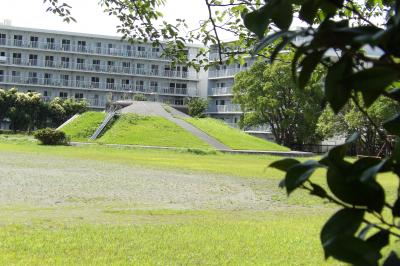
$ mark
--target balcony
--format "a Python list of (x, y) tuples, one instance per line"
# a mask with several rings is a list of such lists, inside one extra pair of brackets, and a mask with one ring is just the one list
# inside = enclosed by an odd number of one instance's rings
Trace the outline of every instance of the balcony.
[(222, 78), (233, 77), (238, 73), (242, 71), (244, 71), (248, 69), (247, 67), (243, 67), (241, 68), (234, 68), (218, 70), (211, 70), (209, 73), (209, 78)]
[(197, 80), (198, 76), (196, 72), (182, 71), (174, 71), (170, 70), (164, 71), (157, 71), (144, 68), (139, 68), (116, 66), (112, 66), (95, 64), (75, 63), (73, 64), (69, 62), (64, 61), (42, 60), (33, 59), (29, 60), (18, 58), (14, 58), (10, 59), (5, 59), (4, 61), (0, 61), (0, 64), (17, 65), (31, 66), (48, 68), (59, 69), (66, 69), (78, 71), (100, 72), (102, 73), (119, 74), (149, 76), (168, 78), (191, 79)]
[(0, 45), (5, 46), (40, 49), (43, 50), (59, 51), (68, 53), (72, 52), (88, 54), (109, 56), (128, 57), (139, 59), (145, 59), (168, 60), (161, 52), (143, 51), (130, 50), (126, 49), (112, 48), (103, 48), (95, 46), (89, 45), (78, 45), (64, 44), (52, 42), (23, 41), (22, 40), (12, 39), (0, 38)]
[(233, 95), (232, 88), (230, 87), (216, 87), (211, 89), (210, 96), (229, 96)]
[(209, 113), (242, 113), (240, 106), (241, 105), (235, 104), (229, 104), (225, 105), (216, 105), (211, 107)]
[(115, 83), (96, 82), (86, 81), (88, 82), (77, 80), (79, 81), (74, 81), (70, 79), (39, 78), (37, 77), (28, 77), (20, 75), (13, 76), (9, 75), (2, 75), (0, 78), (0, 82), (3, 83), (27, 85), (38, 86), (42, 86), (61, 87), (65, 88), (86, 89), (91, 89), (105, 91), (135, 92), (150, 93), (154, 93), (171, 95), (188, 96), (197, 96), (198, 94), (197, 88), (173, 88), (153, 86), (142, 85), (138, 85)]

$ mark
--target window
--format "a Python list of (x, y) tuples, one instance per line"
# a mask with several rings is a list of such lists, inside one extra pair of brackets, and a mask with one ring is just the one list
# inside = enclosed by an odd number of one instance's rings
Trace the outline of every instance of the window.
[(36, 66), (38, 62), (38, 55), (34, 54), (30, 54), (29, 56), (28, 65)]
[(76, 86), (79, 87), (83, 87), (84, 85), (84, 76), (76, 76)]
[(44, 84), (47, 85), (51, 85), (52, 81), (52, 74), (48, 73), (45, 73), (44, 76)]
[(22, 35), (14, 35), (14, 45), (17, 46), (22, 46)]
[(55, 45), (54, 42), (55, 42), (54, 38), (48, 38), (46, 39), (47, 45), (47, 49), (53, 49), (51, 50), (55, 49)]
[(158, 75), (159, 73), (159, 66), (157, 65), (151, 65), (151, 74), (154, 75)]
[(85, 97), (83, 97), (83, 93), (75, 93), (75, 99), (77, 100), (81, 100)]
[(159, 53), (160, 52), (160, 48), (158, 46), (156, 47), (152, 47), (152, 52), (155, 53)]
[(144, 75), (145, 73), (145, 65), (141, 63), (137, 63), (136, 68), (137, 68), (136, 71), (137, 69), (136, 73), (138, 74), (140, 74)]
[(12, 71), (12, 82), (20, 82), (21, 74), (19, 71)]
[(125, 73), (130, 73), (130, 66), (131, 66), (130, 62), (122, 62), (122, 71)]
[(157, 92), (158, 90), (158, 82), (154, 81), (151, 81), (150, 84), (150, 90), (153, 92)]
[(13, 64), (21, 64), (21, 53), (13, 53)]
[(144, 46), (138, 46), (137, 49), (137, 51), (141, 52), (145, 52), (145, 50), (146, 50)]
[(69, 86), (69, 75), (61, 74), (60, 77), (62, 86)]
[(222, 82), (217, 82), (216, 85), (217, 88), (222, 88), (226, 87), (226, 84)]
[(45, 66), (48, 67), (54, 67), (54, 56), (45, 56)]
[(175, 105), (184, 105), (183, 99), (175, 99)]
[(132, 49), (131, 45), (127, 45), (126, 48), (127, 57), (128, 56), (132, 56)]
[(122, 79), (121, 84), (122, 82), (122, 88), (125, 90), (129, 90), (130, 80), (128, 79)]
[(114, 89), (115, 87), (114, 82), (115, 84), (115, 80), (112, 78), (107, 78), (106, 81), (107, 85), (107, 89)]
[(71, 41), (67, 39), (63, 39), (62, 42), (62, 49), (65, 51), (70, 51), (70, 47)]
[(0, 70), (0, 81), (2, 82), (4, 79), (4, 70)]
[(65, 68), (69, 68), (69, 63), (70, 59), (67, 57), (61, 57), (61, 67)]
[(110, 71), (114, 71), (114, 67), (115, 63), (114, 61), (108, 61), (107, 64), (107, 70)]
[(144, 81), (142, 80), (137, 80), (136, 83), (136, 91), (142, 91), (143, 93), (144, 89)]
[(28, 76), (29, 74), (28, 83), (32, 84), (36, 84), (38, 83), (37, 72), (30, 72), (29, 71)]
[(48, 97), (48, 91), (44, 90), (46, 91), (43, 91), (43, 95), (44, 97)]
[(68, 93), (66, 92), (60, 92), (59, 95), (60, 98), (68, 98)]
[(95, 70), (100, 70), (100, 60), (93, 60), (93, 66)]
[(91, 80), (91, 86), (94, 88), (99, 88), (99, 77), (92, 77)]
[(97, 42), (96, 45), (96, 53), (100, 54), (102, 51), (102, 43), (101, 42)]
[(0, 52), (0, 56), (3, 57), (5, 57), (5, 52)]
[(38, 46), (38, 37), (36, 36), (31, 36), (30, 39), (30, 47), (35, 48), (39, 47)]
[(85, 60), (81, 58), (77, 58), (77, 69), (84, 69)]
[(0, 33), (0, 45), (5, 45), (6, 43), (6, 34)]
[(86, 41), (78, 41), (78, 52), (86, 52)]

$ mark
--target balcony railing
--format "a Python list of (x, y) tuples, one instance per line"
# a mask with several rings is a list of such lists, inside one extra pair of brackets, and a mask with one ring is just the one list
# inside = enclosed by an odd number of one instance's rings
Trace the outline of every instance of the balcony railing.
[(216, 105), (210, 108), (210, 112), (213, 113), (242, 113), (240, 106), (241, 105), (233, 104), (229, 104), (227, 105)]
[(71, 63), (63, 61), (41, 60), (34, 59), (29, 60), (18, 58), (13, 58), (0, 62), (0, 64), (19, 65), (41, 67), (59, 69), (66, 69), (80, 71), (97, 72), (115, 74), (139, 75), (144, 76), (164, 77), (169, 78), (196, 79), (198, 79), (197, 73), (189, 71), (175, 71), (169, 70), (161, 71), (157, 71), (144, 68), (145, 69), (140, 68), (116, 66), (110, 66), (102, 64), (101, 65), (97, 64)]
[(241, 68), (234, 68), (219, 70), (212, 70), (209, 72), (209, 76), (210, 78), (223, 77), (232, 77), (236, 75), (238, 73), (242, 71), (244, 71), (248, 69), (247, 67), (243, 67)]
[(26, 41), (3, 38), (0, 38), (0, 45), (7, 46), (11, 46), (27, 48), (33, 48), (37, 49), (67, 52), (73, 52), (89, 54), (113, 56), (128, 57), (144, 59), (149, 59), (168, 60), (161, 52), (143, 51), (139, 51), (126, 49), (99, 47), (93, 46), (88, 44), (86, 45), (76, 45), (48, 42)]
[(20, 75), (16, 76), (6, 75), (0, 75), (0, 83), (5, 83), (17, 84), (26, 85), (64, 87), (80, 89), (92, 89), (110, 91), (135, 92), (165, 94), (187, 96), (198, 96), (198, 92), (196, 88), (174, 88), (154, 86), (140, 85), (128, 84), (114, 83), (83, 81), (74, 81), (70, 79), (58, 79), (48, 78), (28, 77)]
[(211, 96), (226, 95), (231, 95), (233, 94), (232, 89), (231, 87), (218, 87), (216, 88), (212, 88), (211, 91)]

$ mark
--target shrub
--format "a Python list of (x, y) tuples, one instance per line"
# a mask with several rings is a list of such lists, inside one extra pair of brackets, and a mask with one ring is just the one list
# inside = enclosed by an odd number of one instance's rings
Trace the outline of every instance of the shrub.
[(69, 142), (67, 137), (65, 133), (61, 131), (58, 131), (50, 128), (46, 128), (44, 129), (38, 130), (34, 133), (34, 137), (38, 140), (44, 145), (65, 145)]
[(205, 117), (205, 113), (207, 109), (208, 105), (208, 101), (206, 99), (196, 98), (192, 98), (188, 100), (188, 111), (190, 116), (195, 117), (201, 118)]
[(147, 97), (145, 95), (141, 94), (135, 94), (133, 97), (134, 101), (147, 101)]

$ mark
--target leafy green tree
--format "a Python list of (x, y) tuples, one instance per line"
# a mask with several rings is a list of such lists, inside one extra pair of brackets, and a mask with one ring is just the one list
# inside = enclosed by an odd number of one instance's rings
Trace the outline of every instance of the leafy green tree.
[(301, 144), (314, 143), (320, 139), (316, 132), (316, 125), (318, 118), (322, 111), (320, 103), (323, 97), (322, 80), (322, 72), (314, 75), (312, 81), (304, 90), (299, 90), (291, 77), (291, 67), (289, 63), (290, 55), (281, 56), (279, 61), (272, 65), (265, 61), (256, 62), (249, 70), (240, 73), (236, 75), (233, 88), (234, 96), (234, 101), (240, 104), (244, 113), (241, 120), (241, 125), (244, 127), (255, 125), (265, 124), (269, 125), (277, 143), (290, 147), (292, 145), (296, 143)]
[(192, 98), (188, 99), (188, 112), (190, 116), (195, 117), (202, 118), (206, 116), (206, 112), (208, 107), (208, 102), (206, 99), (198, 98)]
[[(357, 105), (351, 102), (347, 105), (336, 115), (331, 108), (326, 108), (319, 118), (317, 125), (317, 132), (325, 138), (329, 138), (340, 135), (341, 136), (350, 137), (353, 132), (360, 132), (360, 137), (357, 144), (359, 148), (357, 153), (365, 155), (382, 156), (386, 149), (381, 149), (390, 144), (386, 140), (382, 140), (378, 130), (383, 130), (383, 123), (396, 114), (400, 110), (398, 102), (392, 100), (384, 97), (379, 97), (370, 107), (365, 109), (368, 115), (368, 117), (361, 111)], [(359, 103), (363, 106), (361, 98), (359, 99)], [(370, 118), (373, 123), (369, 120)]]

